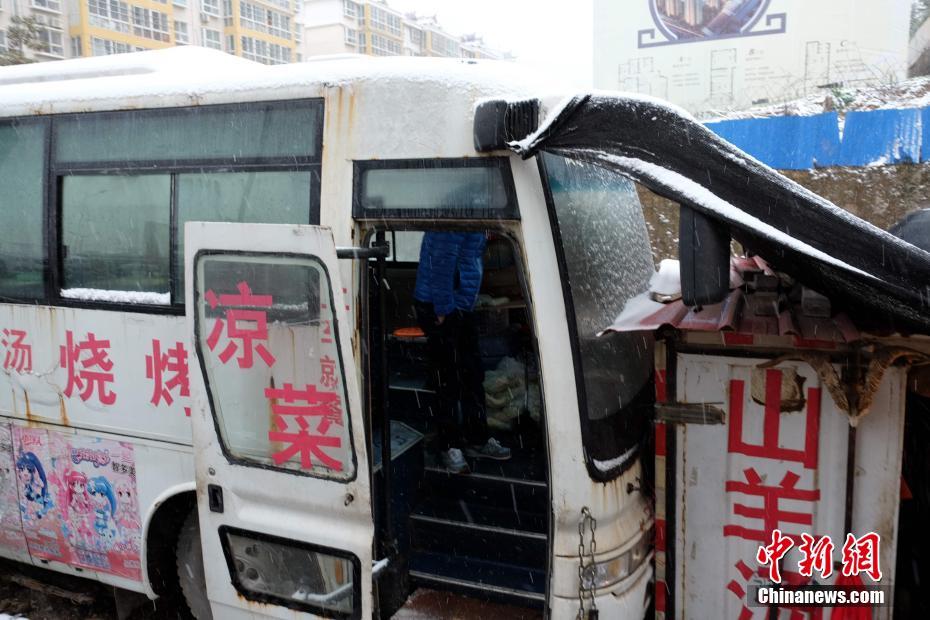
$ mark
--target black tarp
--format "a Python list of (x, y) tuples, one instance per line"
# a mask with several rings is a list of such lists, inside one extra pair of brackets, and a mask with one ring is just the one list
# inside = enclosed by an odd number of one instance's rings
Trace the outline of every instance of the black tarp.
[[(526, 159), (541, 150), (569, 158), (587, 161), (629, 176), (663, 197), (696, 209), (726, 224), (733, 238), (783, 272), (825, 295), (860, 321), (913, 332), (930, 333), (930, 254), (852, 215), (797, 184), (728, 143), (683, 112), (657, 101), (606, 94), (576, 96), (525, 141), (510, 146)], [(682, 183), (656, 166), (690, 179), (736, 209), (716, 209), (696, 191), (694, 184)], [(845, 268), (767, 229), (765, 224), (864, 273)], [(750, 223), (739, 212), (757, 218), (763, 225)]]

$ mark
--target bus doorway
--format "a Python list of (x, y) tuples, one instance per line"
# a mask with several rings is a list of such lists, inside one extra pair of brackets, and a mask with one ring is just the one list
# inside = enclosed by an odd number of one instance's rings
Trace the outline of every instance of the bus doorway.
[[(516, 241), (496, 223), (486, 227), (459, 228), (454, 234), (484, 235), (486, 242), (481, 260), (482, 274), (473, 309), (450, 319), (472, 321), (462, 337), (470, 342), (439, 341), (445, 346), (456, 347), (458, 373), (450, 380), (444, 377), (436, 358), (436, 336), (424, 329), (418, 281), (424, 278), (420, 263), (424, 237), (449, 231), (401, 229), (382, 229), (371, 237), (385, 241), (390, 249), (381, 275), (374, 260), (367, 263), (368, 340), (371, 370), (386, 367), (386, 403), (379, 405), (378, 381), (369, 382), (375, 494), (385, 493), (380, 466), (382, 415), (389, 416), (391, 432), (390, 509), (384, 501), (375, 501), (376, 523), (384, 546), (392, 545), (409, 579), (409, 591), (422, 587), (460, 593), (471, 597), (541, 609), (545, 602), (549, 548), (549, 491), (545, 425), (531, 305), (526, 292), (524, 269)], [(450, 425), (464, 432), (475, 412), (467, 386), (449, 384), (474, 382), (472, 363), (478, 366), (483, 434), (479, 442), (460, 446), (465, 466), (448, 461)], [(487, 455), (479, 449), (490, 438), (504, 449)], [(384, 511), (390, 510), (390, 526), (385, 529)], [(466, 275), (455, 273), (455, 285)]]

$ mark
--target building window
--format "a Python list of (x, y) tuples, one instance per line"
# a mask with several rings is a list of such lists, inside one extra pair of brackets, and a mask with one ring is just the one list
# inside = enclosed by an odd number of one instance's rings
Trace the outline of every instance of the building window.
[(203, 46), (208, 48), (220, 50), (222, 51), (222, 44), (221, 33), (219, 30), (213, 29), (203, 28), (202, 31)]
[(268, 34), (289, 40), (293, 37), (290, 28), (290, 18), (280, 13), (249, 2), (241, 1), (240, 6), (240, 15), (242, 26), (247, 29)]
[(134, 6), (132, 10), (133, 22), (133, 34), (154, 40), (168, 42), (170, 38), (169, 23), (167, 14), (157, 11)]
[(0, 53), (4, 53), (8, 51), (8, 48), (6, 31), (0, 29)]
[(57, 12), (61, 12), (61, 5), (59, 0), (32, 0), (31, 5), (34, 8)]
[(83, 56), (82, 47), (82, 41), (81, 37), (77, 36), (78, 37), (71, 37), (70, 41), (71, 53), (72, 57), (79, 57)]
[(91, 25), (102, 28), (119, 32), (128, 33), (131, 25), (130, 18), (129, 7), (127, 3), (120, 0), (88, 0), (89, 21)]
[(356, 19), (358, 18), (360, 13), (360, 9), (359, 5), (351, 0), (344, 0), (344, 16), (349, 18)]
[(241, 37), (242, 53), (242, 57), (266, 64), (281, 64), (291, 62), (291, 49), (287, 47), (271, 43), (250, 37), (245, 36)]
[(231, 54), (236, 54), (235, 43), (235, 35), (226, 35), (226, 51)]
[(386, 56), (395, 56), (402, 55), (402, 46), (398, 41), (376, 34), (371, 34), (371, 52), (373, 55)]
[(178, 44), (189, 44), (189, 28), (187, 22), (175, 20), (174, 23), (174, 30), (175, 42)]
[(431, 35), (431, 41), (430, 50), (434, 55), (452, 57), (460, 57), (460, 51), (459, 44), (452, 38), (433, 32)]
[(37, 34), (37, 38), (42, 48), (42, 53), (55, 56), (64, 57), (63, 36), (61, 31), (45, 27), (39, 27)]
[(176, 6), (181, 7), (186, 7), (188, 3), (187, 4), (187, 0), (173, 0), (173, 4)]
[(212, 16), (219, 17), (220, 15), (220, 7), (219, 0), (201, 0), (201, 10), (204, 14)]
[(356, 46), (358, 43), (358, 31), (354, 29), (346, 28), (344, 40), (347, 45)]
[(406, 30), (407, 36), (411, 43), (418, 46), (422, 46), (424, 36), (423, 31), (417, 28), (407, 27)]
[(127, 53), (134, 51), (133, 47), (127, 43), (119, 42), (93, 37), (91, 41), (92, 45), (92, 56), (100, 56)]
[(370, 5), (370, 27), (390, 34), (398, 37), (402, 36), (401, 19), (399, 16), (384, 10), (378, 7)]

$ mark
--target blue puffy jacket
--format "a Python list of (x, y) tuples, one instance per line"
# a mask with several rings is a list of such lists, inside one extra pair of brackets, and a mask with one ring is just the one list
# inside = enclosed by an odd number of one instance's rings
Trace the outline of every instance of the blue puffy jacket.
[(473, 310), (481, 285), (483, 274), (483, 256), (487, 242), (486, 233), (434, 232), (427, 232), (423, 237), (414, 295), (417, 300), (433, 304), (435, 313), (439, 316), (445, 316), (457, 309), (465, 311)]

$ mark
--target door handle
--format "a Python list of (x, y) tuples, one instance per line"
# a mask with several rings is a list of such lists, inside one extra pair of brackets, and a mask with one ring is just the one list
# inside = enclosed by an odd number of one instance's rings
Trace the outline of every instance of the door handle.
[(223, 489), (219, 486), (214, 484), (208, 484), (207, 492), (208, 496), (208, 502), (210, 511), (218, 513), (224, 513)]

